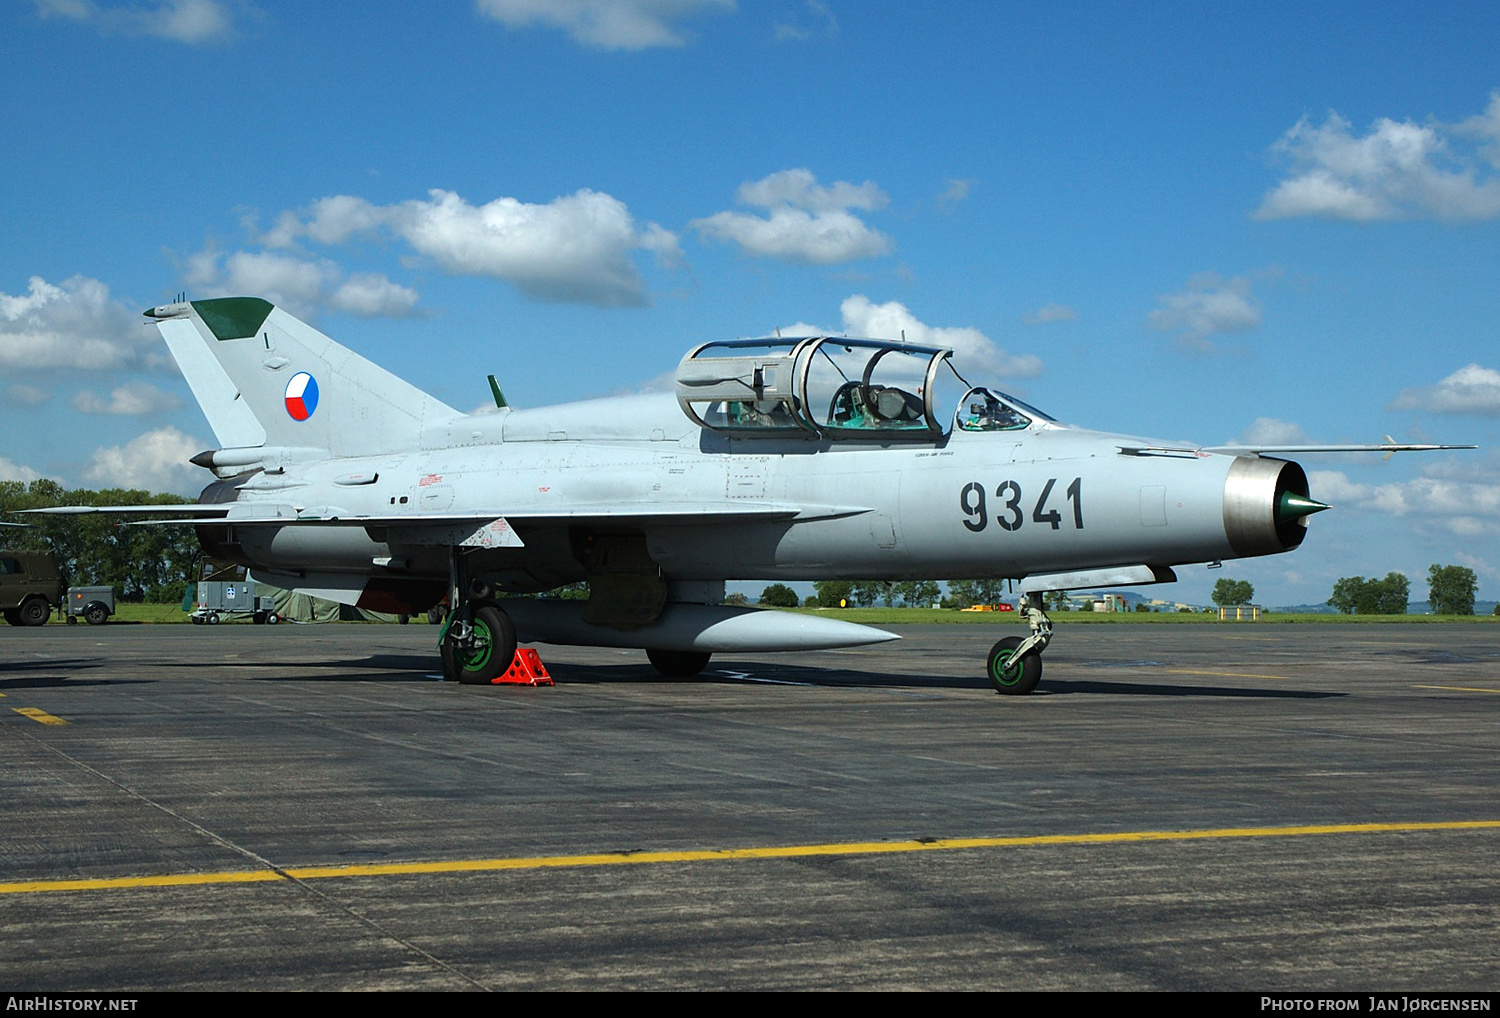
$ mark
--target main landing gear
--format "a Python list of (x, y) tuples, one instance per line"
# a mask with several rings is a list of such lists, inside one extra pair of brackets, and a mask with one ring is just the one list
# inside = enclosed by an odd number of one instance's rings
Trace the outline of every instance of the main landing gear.
[(445, 680), (468, 684), (490, 684), (509, 669), (516, 652), (517, 642), (514, 626), (510, 619), (491, 599), (493, 593), (487, 583), (472, 581), (465, 575), (462, 553), (455, 547), (450, 561), (454, 606), (439, 638), (439, 650)]
[(997, 693), (1004, 695), (1020, 695), (1030, 693), (1039, 682), (1042, 671), (1041, 652), (1049, 644), (1052, 634), (1052, 623), (1044, 611), (1041, 592), (1029, 592), (1023, 612), (1032, 632), (1027, 638), (1008, 637), (997, 642), (991, 650), (987, 662), (987, 675)]

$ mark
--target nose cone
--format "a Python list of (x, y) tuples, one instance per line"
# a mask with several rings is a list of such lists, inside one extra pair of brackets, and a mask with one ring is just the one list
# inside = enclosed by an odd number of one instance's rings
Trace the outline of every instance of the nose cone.
[(1282, 525), (1294, 522), (1330, 508), (1328, 505), (1291, 491), (1285, 491), (1278, 498), (1275, 511), (1276, 524)]

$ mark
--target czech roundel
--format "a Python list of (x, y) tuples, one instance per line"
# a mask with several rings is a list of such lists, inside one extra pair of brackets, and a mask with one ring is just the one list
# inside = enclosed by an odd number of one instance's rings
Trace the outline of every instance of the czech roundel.
[(290, 379), (285, 391), (285, 405), (288, 413), (294, 420), (304, 421), (311, 417), (317, 407), (319, 391), (316, 380), (308, 372), (299, 372)]

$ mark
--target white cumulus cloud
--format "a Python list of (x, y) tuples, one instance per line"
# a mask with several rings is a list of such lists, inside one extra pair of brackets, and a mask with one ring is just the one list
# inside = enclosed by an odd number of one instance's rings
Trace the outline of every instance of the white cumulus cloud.
[(841, 181), (825, 187), (818, 184), (812, 172), (802, 168), (777, 172), (760, 180), (743, 184), (736, 195), (740, 203), (767, 209), (766, 216), (736, 211), (725, 211), (689, 222), (689, 229), (697, 230), (703, 237), (733, 243), (746, 255), (775, 257), (789, 262), (828, 264), (885, 255), (895, 248), (889, 237), (869, 226), (849, 209), (872, 211), (888, 205), (889, 198), (872, 181), (857, 185)]
[(102, 32), (154, 37), (192, 44), (212, 43), (227, 39), (233, 32), (233, 18), (228, 5), (220, 0), (158, 0), (142, 3), (107, 3), (96, 0), (35, 0), (38, 14), (45, 18), (59, 18), (90, 26)]
[(828, 5), (822, 0), (805, 0), (805, 17), (796, 12), (791, 13), (786, 20), (776, 23), (773, 29), (774, 38), (779, 41), (806, 41), (817, 35), (835, 36), (838, 32), (838, 21)]
[(1272, 147), (1273, 154), (1291, 167), (1290, 174), (1265, 196), (1254, 217), (1264, 219), (1312, 216), (1361, 221), (1419, 218), (1474, 220), (1500, 216), (1500, 92), (1492, 95), (1486, 112), (1456, 125), (1379, 118), (1363, 136), (1354, 133), (1349, 122), (1332, 111), (1320, 126), (1303, 117)]
[(189, 483), (202, 476), (202, 472), (187, 461), (206, 445), (170, 426), (144, 433), (121, 446), (101, 448), (95, 451), (85, 472), (86, 480), (103, 487), (137, 488), (151, 490), (171, 490), (179, 481)]
[(1197, 350), (1211, 350), (1215, 347), (1208, 339), (1209, 335), (1243, 331), (1254, 328), (1261, 322), (1261, 306), (1251, 291), (1251, 279), (1247, 276), (1238, 276), (1227, 280), (1210, 271), (1191, 278), (1183, 290), (1159, 297), (1160, 307), (1149, 314), (1148, 321), (1153, 328), (1176, 332), (1184, 345)]
[(114, 370), (136, 365), (153, 340), (141, 326), (139, 314), (110, 298), (107, 284), (79, 275), (55, 285), (36, 275), (29, 280), (27, 293), (18, 296), (0, 292), (0, 368), (10, 371), (68, 369)]
[(1309, 483), (1313, 497), (1339, 508), (1356, 509), (1403, 518), (1431, 518), (1451, 532), (1461, 534), (1500, 533), (1500, 484), (1476, 480), (1461, 480), (1439, 476), (1426, 476), (1404, 481), (1376, 484), (1353, 482), (1340, 471), (1308, 471)]
[(968, 198), (974, 181), (966, 179), (949, 179), (945, 188), (939, 195), (937, 199), (937, 206), (944, 211), (950, 211), (954, 206)]
[[(1036, 356), (1010, 354), (1000, 348), (980, 330), (970, 327), (947, 327), (931, 326), (918, 320), (906, 306), (896, 301), (876, 304), (863, 295), (853, 295), (842, 302), (841, 311), (845, 334), (897, 340), (903, 338), (912, 345), (953, 348), (954, 361), (959, 371), (1014, 378), (1034, 377), (1042, 373), (1042, 360)], [(792, 331), (784, 329), (782, 334), (793, 335)]]
[[(334, 196), (314, 202), (303, 215), (283, 213), (261, 240), (270, 247), (291, 247), (303, 239), (322, 244), (338, 244), (387, 232), (452, 274), (486, 276), (504, 280), (536, 300), (610, 306), (639, 306), (647, 303), (646, 287), (631, 256), (638, 250), (648, 250), (668, 265), (681, 258), (677, 236), (654, 223), (638, 225), (623, 202), (605, 193), (585, 189), (540, 205), (505, 196), (477, 206), (451, 191), (433, 189), (426, 199), (381, 206), (353, 196)], [(350, 310), (358, 303), (352, 293), (345, 298)], [(371, 286), (355, 287), (369, 295)]]
[(28, 483), (39, 479), (43, 476), (35, 470), (22, 464), (18, 464), (6, 457), (0, 456), (0, 481), (17, 481)]
[(1390, 405), (1391, 409), (1412, 409), (1449, 414), (1468, 414), (1500, 418), (1500, 371), (1472, 363), (1457, 370), (1434, 385), (1402, 390)]
[(16, 383), (7, 387), (4, 392), (3, 399), (6, 404), (19, 407), (28, 408), (41, 404), (50, 398), (50, 393), (38, 387)]
[(1070, 321), (1076, 319), (1077, 315), (1073, 309), (1067, 306), (1055, 303), (1048, 303), (1022, 316), (1023, 323), (1030, 325), (1038, 325), (1064, 321)]
[(687, 37), (677, 24), (704, 13), (734, 11), (734, 0), (477, 0), (479, 12), (513, 29), (541, 26), (564, 30), (580, 45), (601, 50), (638, 50), (655, 47), (685, 45)]
[(176, 396), (162, 391), (144, 382), (134, 381), (115, 388), (107, 399), (87, 390), (78, 391), (70, 401), (73, 408), (83, 413), (105, 415), (142, 416), (178, 408), (183, 402)]
[(188, 259), (186, 281), (205, 296), (228, 295), (258, 295), (297, 315), (309, 315), (325, 307), (344, 311), (359, 317), (403, 317), (416, 314), (417, 291), (395, 284), (381, 274), (364, 273), (348, 276), (329, 259), (311, 260), (274, 252), (235, 252), (226, 256), (207, 249)]
[(1274, 418), (1258, 417), (1231, 444), (1264, 447), (1313, 444), (1299, 424)]

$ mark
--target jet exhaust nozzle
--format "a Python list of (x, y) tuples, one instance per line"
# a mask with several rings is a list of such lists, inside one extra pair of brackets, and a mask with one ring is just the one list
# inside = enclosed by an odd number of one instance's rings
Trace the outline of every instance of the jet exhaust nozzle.
[(1239, 456), (1232, 464), (1225, 482), (1223, 516), (1225, 532), (1236, 557), (1247, 557), (1281, 553), (1298, 547), (1305, 537), (1308, 517), (1331, 507), (1309, 497), (1307, 475), (1297, 463), (1263, 456)]

